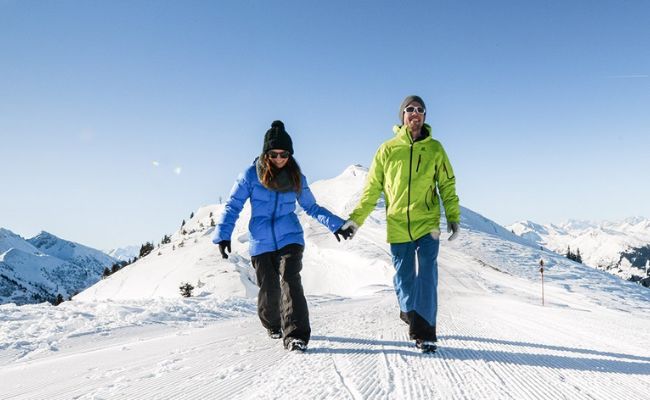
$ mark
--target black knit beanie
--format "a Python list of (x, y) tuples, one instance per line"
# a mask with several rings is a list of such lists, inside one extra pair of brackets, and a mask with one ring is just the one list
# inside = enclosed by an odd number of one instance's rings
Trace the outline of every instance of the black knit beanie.
[(283, 122), (279, 120), (275, 120), (272, 124), (270, 129), (266, 133), (264, 139), (263, 149), (263, 153), (265, 153), (272, 149), (280, 149), (288, 151), (293, 155), (294, 154), (291, 137), (289, 135), (285, 130)]
[(426, 106), (424, 102), (420, 96), (415, 95), (411, 95), (406, 97), (403, 101), (400, 106), (399, 113), (399, 118), (402, 124), (404, 122), (403, 118), (404, 114), (404, 110), (408, 105), (410, 103), (414, 101), (416, 101), (421, 104), (423, 108), (425, 108), (426, 111)]

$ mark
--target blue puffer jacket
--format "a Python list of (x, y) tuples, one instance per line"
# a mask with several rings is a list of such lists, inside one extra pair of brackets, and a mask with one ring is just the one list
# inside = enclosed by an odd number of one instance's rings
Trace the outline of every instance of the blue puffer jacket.
[(223, 214), (216, 227), (213, 243), (217, 243), (223, 240), (230, 240), (237, 219), (247, 199), (251, 201), (251, 218), (249, 222), (250, 242), (250, 255), (255, 256), (260, 254), (277, 250), (289, 244), (299, 244), (304, 246), (303, 230), (295, 213), (296, 200), (307, 214), (327, 227), (331, 232), (335, 232), (343, 225), (345, 221), (317, 204), (304, 175), (302, 177), (302, 189), (299, 196), (294, 192), (278, 192), (269, 190), (262, 185), (258, 178), (255, 163), (239, 176), (231, 192)]

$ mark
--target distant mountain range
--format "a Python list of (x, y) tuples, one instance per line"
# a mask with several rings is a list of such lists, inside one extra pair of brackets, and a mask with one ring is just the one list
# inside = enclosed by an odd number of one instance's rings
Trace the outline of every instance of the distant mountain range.
[(128, 262), (138, 257), (139, 256), (140, 246), (128, 246), (124, 247), (109, 250), (104, 252), (114, 258), (120, 261)]
[(5, 303), (28, 304), (55, 300), (58, 295), (66, 299), (88, 287), (100, 280), (104, 269), (119, 261), (118, 260), (98, 250), (59, 238), (47, 232), (43, 232), (30, 239), (26, 239), (6, 229), (0, 228), (0, 304)]
[(613, 274), (630, 281), (639, 282), (650, 287), (650, 219), (639, 217), (634, 217), (616, 222), (597, 222), (572, 220), (559, 225), (551, 224), (544, 225), (529, 221), (521, 221), (508, 226), (512, 232), (532, 242), (561, 254), (566, 254), (569, 248), (574, 254), (579, 250), (584, 264)]

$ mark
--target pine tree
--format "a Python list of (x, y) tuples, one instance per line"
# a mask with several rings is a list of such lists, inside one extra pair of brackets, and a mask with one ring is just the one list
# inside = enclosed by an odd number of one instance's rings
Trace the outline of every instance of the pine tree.
[(211, 218), (210, 226), (212, 227), (216, 226), (215, 222), (213, 218)]
[(170, 235), (164, 235), (163, 240), (162, 238), (161, 244), (167, 244), (171, 242), (171, 238)]
[(120, 267), (121, 266), (117, 263), (113, 264), (111, 269), (111, 273), (115, 273), (115, 272), (119, 271)]
[(191, 297), (193, 294), (194, 286), (193, 286), (189, 283), (184, 283), (179, 287), (181, 295), (184, 297)]
[(102, 277), (105, 278), (111, 275), (111, 270), (107, 267), (105, 267), (103, 272)]
[(59, 295), (58, 293), (54, 302), (54, 305), (57, 306), (63, 302), (64, 302), (63, 296), (59, 293)]
[(575, 258), (574, 254), (571, 251), (570, 246), (567, 246), (566, 258), (571, 259), (569, 260), (574, 260)]
[(194, 212), (191, 212), (190, 218), (191, 220), (194, 216)]
[(576, 253), (573, 253), (570, 248), (570, 246), (568, 246), (567, 249), (566, 257), (571, 260), (580, 263), (582, 263), (582, 256), (581, 256), (579, 248), (577, 249)]
[(144, 257), (150, 253), (154, 248), (153, 244), (149, 242), (146, 242), (146, 243), (142, 245), (140, 249), (139, 256), (140, 258)]
[(183, 218), (181, 226), (182, 228), (185, 224), (186, 222)]

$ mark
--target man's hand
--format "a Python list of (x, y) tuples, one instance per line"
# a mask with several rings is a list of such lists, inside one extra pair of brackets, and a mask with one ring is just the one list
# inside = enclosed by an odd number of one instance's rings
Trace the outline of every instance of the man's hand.
[(450, 241), (454, 240), (457, 236), (459, 234), (460, 230), (459, 224), (456, 222), (448, 222), (447, 227), (447, 231), (452, 233), (448, 239)]
[(226, 249), (230, 254), (231, 250), (231, 241), (229, 240), (223, 240), (219, 242), (218, 243), (219, 249), (223, 259), (228, 259), (228, 254), (226, 253)]
[(343, 237), (345, 240), (353, 238), (357, 231), (359, 227), (353, 220), (348, 220), (334, 233), (338, 241), (340, 242), (339, 235)]
[(344, 241), (350, 238), (354, 235), (354, 232), (352, 227), (348, 227), (345, 229), (343, 229), (343, 226), (337, 230), (334, 234), (337, 240), (337, 241), (341, 242), (340, 237), (343, 237)]

